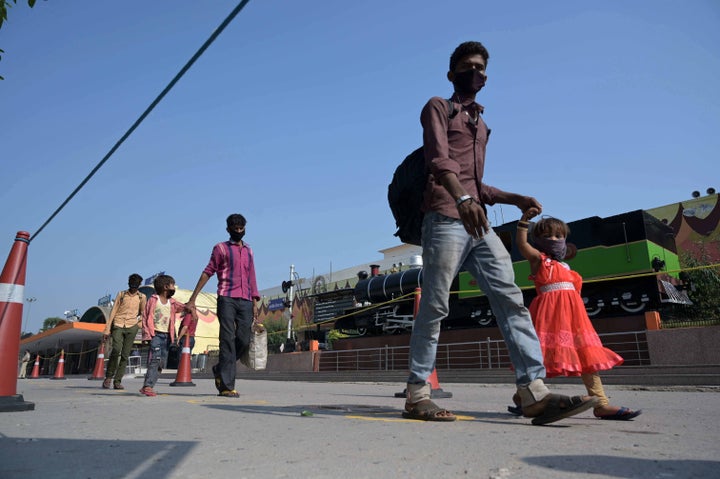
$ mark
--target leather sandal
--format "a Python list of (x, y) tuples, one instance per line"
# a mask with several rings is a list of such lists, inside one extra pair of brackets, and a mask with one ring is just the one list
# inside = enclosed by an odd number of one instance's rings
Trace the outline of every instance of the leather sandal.
[(558, 421), (565, 418), (573, 416), (596, 406), (599, 402), (599, 398), (593, 397), (584, 400), (579, 396), (570, 397), (551, 393), (540, 401), (530, 406), (522, 408), (524, 417), (533, 417), (532, 425), (543, 425)]
[(456, 416), (448, 410), (438, 407), (433, 401), (429, 400), (423, 400), (417, 403), (413, 404), (406, 403), (405, 408), (402, 414), (403, 418), (416, 420), (444, 422), (451, 422), (456, 420)]

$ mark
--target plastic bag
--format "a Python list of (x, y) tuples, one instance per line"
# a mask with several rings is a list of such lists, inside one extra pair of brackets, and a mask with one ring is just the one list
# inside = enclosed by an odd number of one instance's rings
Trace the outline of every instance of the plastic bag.
[(267, 330), (261, 325), (253, 325), (252, 337), (247, 351), (241, 358), (241, 363), (253, 370), (262, 370), (266, 369), (268, 352), (267, 347)]

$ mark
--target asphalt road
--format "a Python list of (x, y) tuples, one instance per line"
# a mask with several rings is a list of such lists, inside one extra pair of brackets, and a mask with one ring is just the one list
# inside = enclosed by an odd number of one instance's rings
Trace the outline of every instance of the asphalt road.
[[(405, 386), (382, 383), (339, 383), (238, 380), (239, 399), (217, 397), (211, 379), (194, 379), (195, 387), (169, 387), (170, 379), (161, 378), (154, 399), (138, 395), (142, 379), (125, 378), (126, 391), (102, 390), (99, 382), (70, 376), (67, 380), (35, 379), (18, 381), (18, 393), (35, 405), (35, 411), (0, 412), (0, 479), (124, 478), (344, 478), (558, 478), (720, 478), (720, 389), (713, 387), (660, 387), (606, 386), (613, 403), (643, 409), (644, 413), (632, 422), (616, 422), (595, 420), (590, 412), (547, 426), (532, 426), (529, 420), (506, 414), (513, 387), (502, 384), (441, 384), (454, 398), (436, 401), (461, 416), (455, 423), (428, 423), (405, 420), (399, 415), (404, 401), (393, 396)], [(552, 389), (569, 394), (582, 393), (580, 382), (576, 385), (560, 384)]]

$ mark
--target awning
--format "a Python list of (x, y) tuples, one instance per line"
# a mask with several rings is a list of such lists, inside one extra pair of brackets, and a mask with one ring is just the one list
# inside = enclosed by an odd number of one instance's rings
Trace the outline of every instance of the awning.
[(50, 349), (61, 349), (70, 344), (78, 344), (84, 341), (101, 341), (105, 324), (76, 322), (66, 322), (48, 330), (21, 340), (20, 345), (21, 352), (28, 348), (32, 354)]

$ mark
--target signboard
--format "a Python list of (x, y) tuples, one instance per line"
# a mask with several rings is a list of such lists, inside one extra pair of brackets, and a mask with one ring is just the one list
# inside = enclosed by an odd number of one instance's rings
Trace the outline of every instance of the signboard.
[(107, 295), (102, 297), (98, 299), (97, 305), (100, 306), (108, 306), (112, 300), (112, 298), (111, 294), (107, 294)]
[(144, 285), (152, 285), (154, 280), (160, 275), (164, 275), (165, 274), (165, 270), (161, 272), (157, 273), (148, 278), (144, 281)]
[(274, 299), (270, 299), (268, 303), (268, 307), (269, 311), (274, 311), (281, 310), (285, 308), (285, 299), (283, 298), (278, 298)]

